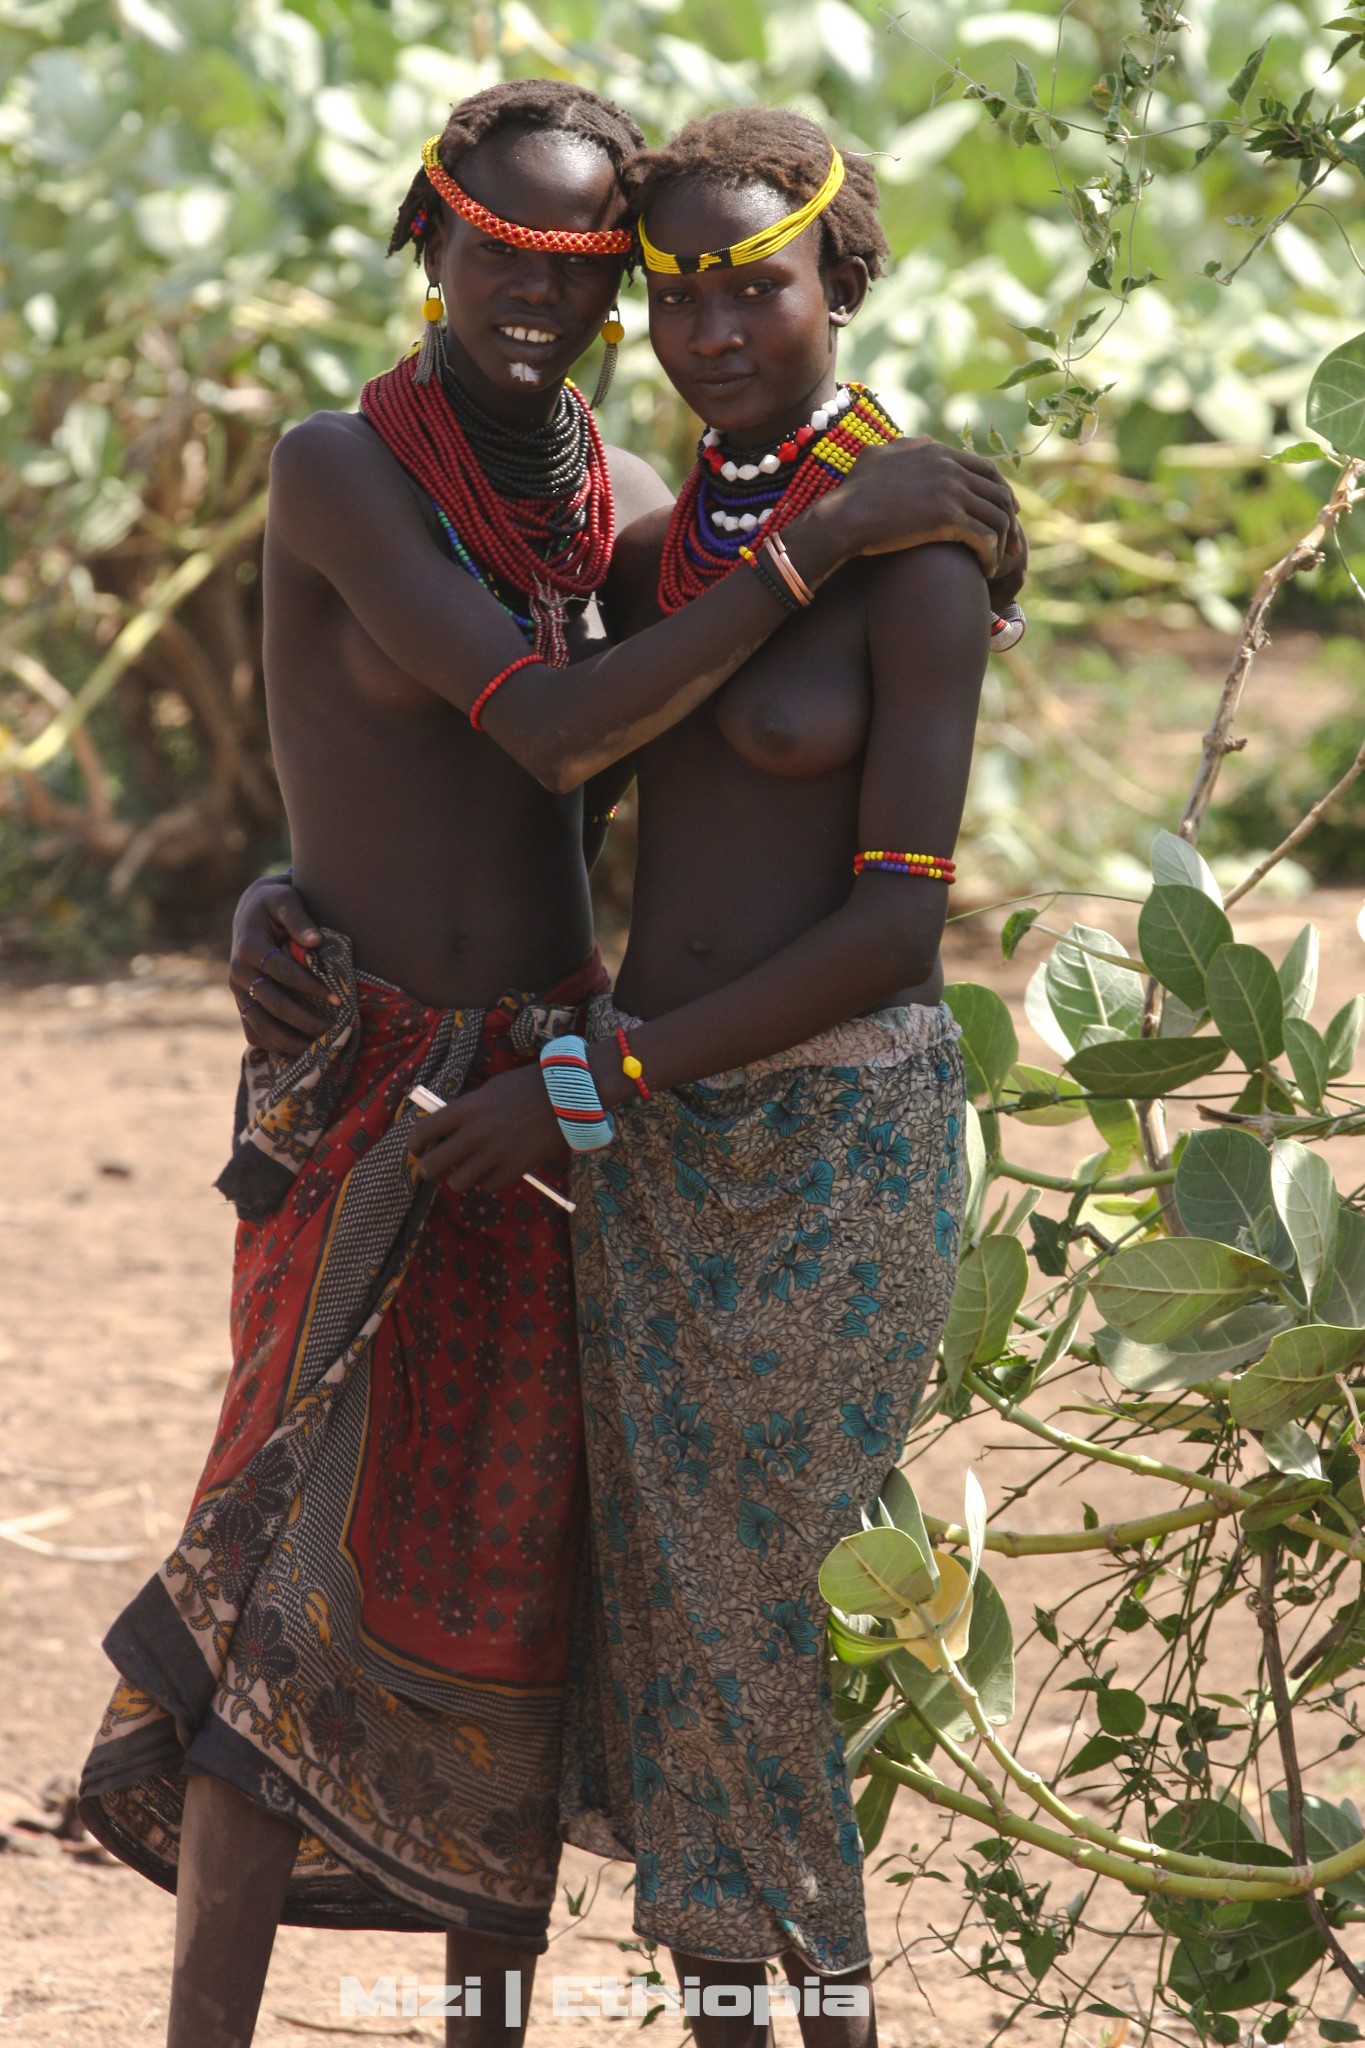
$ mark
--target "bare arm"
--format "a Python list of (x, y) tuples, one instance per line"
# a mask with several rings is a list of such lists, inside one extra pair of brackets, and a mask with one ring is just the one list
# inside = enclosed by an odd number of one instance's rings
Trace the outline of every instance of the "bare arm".
[[(868, 618), (875, 696), (860, 802), (859, 831), (862, 846), (950, 854), (955, 843), (969, 774), (979, 692), (988, 652), (987, 596), (976, 564), (961, 547), (932, 547), (905, 554), (886, 570)], [(927, 979), (934, 969), (947, 906), (947, 885), (873, 871), (856, 879), (844, 906), (728, 986), (637, 1027), (630, 1040), (651, 1089), (668, 1089), (784, 1050)], [(452, 1186), (500, 1185), (546, 1156), (546, 1107), (538, 1075), (508, 1075), (427, 1122), (415, 1144), (427, 1178), (450, 1172)], [(589, 1057), (602, 1101), (609, 1109), (630, 1101), (634, 1086), (622, 1073), (618, 1049), (610, 1042), (593, 1046)]]
[[(521, 633), (492, 598), (434, 548), (411, 488), (379, 437), (340, 416), (322, 414), (293, 430), (276, 446), (271, 473), (272, 541), (333, 586), (366, 631), (402, 670), (466, 712), (495, 674), (526, 653)], [(755, 575), (726, 577), (692, 604), (630, 640), (576, 663), (569, 674), (538, 664), (521, 669), (499, 690), (483, 717), (489, 735), (550, 791), (570, 790), (685, 717), (743, 664), (787, 615)], [(787, 529), (786, 538), (803, 576), (813, 589), (859, 552), (921, 542), (943, 530), (975, 547), (989, 575), (1003, 556), (1013, 515), (1012, 495), (989, 463), (926, 443), (900, 442), (868, 451), (844, 487), (815, 504)]]

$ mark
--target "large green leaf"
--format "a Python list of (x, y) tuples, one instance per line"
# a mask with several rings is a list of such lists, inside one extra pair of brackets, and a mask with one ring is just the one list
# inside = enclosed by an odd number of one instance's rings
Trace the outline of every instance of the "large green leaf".
[(841, 1540), (824, 1560), (819, 1573), (819, 1591), (829, 1606), (845, 1614), (892, 1618), (903, 1615), (914, 1603), (932, 1598), (938, 1582), (932, 1559), (900, 1528), (884, 1526), (861, 1530)]
[(902, 1470), (894, 1467), (884, 1480), (880, 1494), (880, 1505), (890, 1524), (908, 1536), (927, 1561), (935, 1590), (938, 1584), (938, 1571), (918, 1500), (912, 1485)]
[(1085, 1117), (1087, 1109), (1080, 1086), (1065, 1074), (1056, 1074), (1023, 1062), (1015, 1062), (1006, 1076), (1001, 1098), (1004, 1102), (1041, 1096), (1058, 1098), (1036, 1107), (1012, 1110), (1012, 1120), (1019, 1123), (1045, 1127), (1067, 1124)]
[(1269, 1429), (1306, 1415), (1327, 1402), (1341, 1399), (1335, 1377), (1365, 1354), (1365, 1329), (1311, 1324), (1288, 1329), (1273, 1338), (1265, 1356), (1232, 1385), (1229, 1401), (1233, 1417), (1246, 1428)]
[(996, 1359), (1006, 1342), (1015, 1312), (1028, 1285), (1028, 1257), (1018, 1239), (1011, 1235), (990, 1235), (963, 1258), (943, 1335), (943, 1357), (950, 1384), (956, 1390), (969, 1366)]
[(1138, 941), (1143, 961), (1163, 987), (1172, 991), (1194, 1011), (1206, 1007), (1205, 983), (1208, 966), (1219, 949), (1234, 940), (1232, 926), (1224, 911), (1199, 888), (1184, 883), (1155, 886), (1139, 914)]
[(1365, 458), (1365, 334), (1359, 334), (1333, 351), (1320, 363), (1311, 380), (1307, 396), (1306, 421), (1311, 430), (1321, 435), (1340, 457)]
[(1207, 1001), (1217, 1030), (1240, 1059), (1250, 1068), (1262, 1066), (1279, 1056), (1284, 1050), (1284, 1002), (1275, 968), (1267, 955), (1256, 947), (1234, 942), (1219, 949), (1206, 974)]
[(974, 983), (954, 983), (945, 988), (943, 996), (962, 1030), (960, 1049), (963, 1057), (968, 1092), (972, 1097), (996, 1095), (1019, 1054), (1018, 1039), (1006, 1004), (996, 991)]
[(1365, 1023), (1365, 995), (1355, 995), (1336, 1012), (1325, 1029), (1324, 1038), (1328, 1053), (1330, 1078), (1339, 1079), (1348, 1075), (1354, 1063), (1362, 1028)]
[(1188, 841), (1162, 828), (1154, 836), (1151, 851), (1151, 864), (1154, 881), (1158, 885), (1190, 885), (1202, 891), (1212, 902), (1221, 907), (1222, 893), (1208, 864), (1195, 846)]
[(1320, 1315), (1325, 1322), (1343, 1327), (1365, 1327), (1365, 1216), (1360, 1211), (1344, 1206), (1339, 1210), (1337, 1239), (1331, 1276), (1321, 1293), (1318, 1306)]
[(1128, 1035), (1139, 1030), (1144, 987), (1140, 973), (1108, 962), (1129, 959), (1119, 941), (1103, 930), (1074, 923), (1067, 938), (1057, 944), (1045, 967), (1044, 984), (1051, 1011), (1073, 1049), (1080, 1046), (1088, 1030), (1105, 1025)]
[[(1217, 1902), (1168, 1896), (1149, 1898), (1149, 1911), (1160, 1926), (1183, 1937), (1168, 1968), (1168, 1987), (1188, 2003), (1202, 2002), (1212, 2011), (1234, 2011), (1281, 1996), (1317, 1959), (1323, 1947), (1303, 1899), (1257, 1902), (1229, 1928), (1219, 1924), (1223, 1910)], [(1274, 1869), (1288, 1868), (1292, 1860), (1281, 1848), (1264, 1842), (1248, 1816), (1232, 1802), (1200, 1800), (1163, 1813), (1152, 1826), (1151, 1837), (1163, 1847)]]
[(896, 1781), (892, 1778), (871, 1776), (856, 1800), (855, 1809), (864, 1855), (870, 1855), (879, 1844), (898, 1789)]
[(1292, 1265), (1295, 1252), (1272, 1198), (1269, 1149), (1248, 1132), (1230, 1127), (1192, 1132), (1183, 1151), (1176, 1173), (1175, 1198), (1181, 1221), (1190, 1235), (1215, 1239), (1265, 1259), (1285, 1270)]
[(1248, 1303), (1198, 1330), (1190, 1331), (1163, 1344), (1141, 1344), (1107, 1327), (1097, 1331), (1095, 1342), (1102, 1362), (1126, 1391), (1140, 1393), (1177, 1390), (1208, 1381), (1264, 1355), (1272, 1338), (1293, 1323), (1289, 1308), (1265, 1303)]
[(1268, 1263), (1212, 1240), (1188, 1237), (1153, 1240), (1119, 1252), (1103, 1266), (1092, 1286), (1092, 1296), (1102, 1315), (1117, 1331), (1145, 1343), (1164, 1343), (1259, 1293), (1271, 1290), (1280, 1277)]
[(1221, 1038), (1201, 1037), (1170, 1039), (1125, 1038), (1088, 1046), (1072, 1054), (1068, 1063), (1069, 1071), (1087, 1092), (1106, 1097), (1146, 1099), (1162, 1096), (1209, 1075), (1226, 1059), (1227, 1047)]
[(854, 1626), (851, 1621), (832, 1611), (827, 1619), (830, 1641), (841, 1663), (857, 1668), (878, 1664), (898, 1646), (899, 1638), (890, 1632), (884, 1632), (870, 1621), (865, 1627)]
[[(1236, 2012), (1282, 1996), (1321, 1958), (1325, 1945), (1302, 1899), (1258, 1902), (1236, 1931), (1222, 1936), (1187, 1936), (1178, 1944), (1167, 1970), (1167, 1988), (1189, 2004), (1201, 2000), (1210, 2013)], [(1273, 1859), (1263, 1851), (1247, 1859), (1268, 1863)]]
[[(1005, 1725), (1014, 1714), (1014, 1662), (1012, 1630), (1004, 1602), (990, 1578), (984, 1572), (977, 1575), (967, 1651), (959, 1666), (977, 1692), (986, 1720), (993, 1726)], [(903, 1650), (893, 1650), (888, 1664), (902, 1692), (917, 1705), (934, 1727), (956, 1740), (969, 1740), (975, 1730), (946, 1673), (930, 1669)], [(889, 1752), (895, 1754), (894, 1742), (887, 1742)]]
[(1270, 1180), (1275, 1205), (1291, 1241), (1302, 1279), (1311, 1301), (1317, 1293), (1321, 1280), (1331, 1272), (1338, 1232), (1340, 1203), (1331, 1168), (1324, 1156), (1291, 1139), (1274, 1144), (1270, 1162)]
[(1025, 989), (1024, 1006), (1026, 1016), (1043, 1043), (1061, 1059), (1065, 1059), (1074, 1048), (1073, 1042), (1062, 1026), (1052, 1006), (1047, 984), (1048, 974), (1048, 962), (1039, 962)]
[[(1303, 1811), (1305, 1845), (1310, 1862), (1320, 1863), (1360, 1843), (1365, 1837), (1359, 1818), (1355, 1813), (1320, 1796), (1309, 1794), (1304, 1796)], [(1282, 1787), (1270, 1790), (1268, 1801), (1275, 1824), (1288, 1846), (1290, 1841), (1288, 1795)], [(1365, 1904), (1365, 1870), (1346, 1878), (1331, 1887), (1331, 1896)]]
[(1294, 1016), (1287, 1016), (1285, 1022), (1286, 1049), (1293, 1075), (1308, 1108), (1315, 1111), (1321, 1108), (1329, 1077), (1330, 1061), (1325, 1041), (1313, 1025), (1305, 1020)]
[(1317, 928), (1310, 923), (1301, 928), (1277, 969), (1277, 976), (1281, 987), (1286, 1018), (1305, 1019), (1311, 1012), (1317, 991), (1320, 959), (1320, 940)]

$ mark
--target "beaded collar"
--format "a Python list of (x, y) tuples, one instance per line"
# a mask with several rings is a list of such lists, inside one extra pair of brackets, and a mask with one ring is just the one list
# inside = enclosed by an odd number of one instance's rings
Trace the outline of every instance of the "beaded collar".
[[(664, 612), (676, 611), (738, 565), (741, 547), (759, 526), (774, 533), (843, 480), (864, 448), (897, 439), (900, 431), (871, 391), (856, 383), (840, 389), (838, 397), (812, 416), (812, 421), (761, 455), (752, 450), (746, 460), (725, 456), (711, 429), (699, 445), (697, 460), (680, 493), (667, 530), (660, 566), (658, 600)], [(715, 498), (731, 486), (728, 502), (717, 506)], [(776, 468), (764, 467), (774, 457)]]

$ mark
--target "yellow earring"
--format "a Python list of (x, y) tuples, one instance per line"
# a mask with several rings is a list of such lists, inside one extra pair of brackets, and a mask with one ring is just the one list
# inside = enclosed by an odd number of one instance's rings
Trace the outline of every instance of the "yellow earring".
[(435, 378), (439, 381), (440, 375), (446, 367), (444, 305), (439, 286), (430, 282), (421, 308), (424, 324), (423, 334), (412, 379), (416, 384), (427, 384)]
[(620, 318), (619, 307), (615, 306), (599, 331), (606, 347), (596, 386), (590, 404), (595, 411), (605, 400), (611, 387), (615, 372), (619, 345), (624, 340), (625, 330)]

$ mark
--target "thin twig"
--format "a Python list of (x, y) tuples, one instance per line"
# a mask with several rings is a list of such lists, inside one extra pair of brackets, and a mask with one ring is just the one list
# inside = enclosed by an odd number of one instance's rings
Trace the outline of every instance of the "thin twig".
[(1225, 907), (1229, 908), (1256, 887), (1267, 873), (1294, 849), (1308, 835), (1330, 806), (1365, 770), (1365, 742), (1361, 747), (1353, 762), (1336, 784), (1317, 801), (1281, 843), (1258, 864), (1225, 898)]
[[(1308, 1864), (1303, 1806), (1304, 1796), (1293, 1726), (1293, 1711), (1279, 1639), (1275, 1605), (1275, 1583), (1281, 1546), (1274, 1541), (1262, 1552), (1260, 1590), (1255, 1605), (1263, 1641), (1268, 1680), (1276, 1716), (1276, 1730), (1284, 1775), (1291, 1857), (1298, 1866)], [(1302, 1898), (1327, 1950), (1358, 1995), (1365, 1995), (1365, 1974), (1346, 1952), (1328, 1922), (1316, 1892), (1307, 1891)]]

